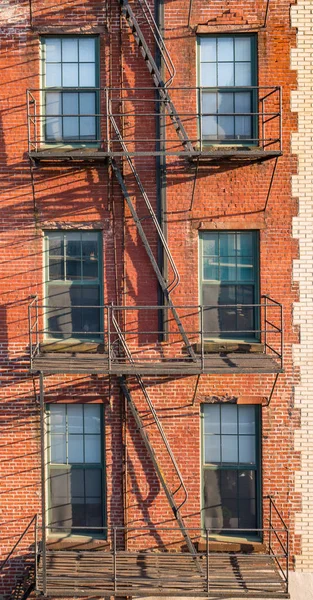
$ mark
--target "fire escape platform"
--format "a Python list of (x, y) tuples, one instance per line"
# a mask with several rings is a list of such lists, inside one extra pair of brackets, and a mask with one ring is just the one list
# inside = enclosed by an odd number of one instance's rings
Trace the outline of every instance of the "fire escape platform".
[(189, 358), (174, 359), (159, 361), (158, 359), (147, 362), (134, 361), (132, 365), (119, 359), (110, 361), (107, 354), (79, 353), (75, 354), (54, 352), (56, 353), (41, 353), (32, 359), (31, 373), (43, 372), (47, 374), (57, 373), (80, 374), (78, 373), (95, 374), (130, 375), (138, 373), (146, 376), (179, 374), (183, 375), (212, 374), (222, 374), (229, 373), (233, 374), (250, 373), (256, 373), (273, 374), (282, 372), (281, 365), (271, 356), (261, 353), (215, 353), (205, 355), (203, 359), (197, 357), (195, 363)]
[(108, 161), (109, 156), (108, 152), (102, 151), (95, 147), (91, 148), (80, 148), (76, 149), (72, 148), (68, 149), (51, 149), (53, 148), (29, 152), (28, 155), (31, 160), (35, 162), (48, 161), (55, 161), (59, 162), (78, 161)]
[[(243, 598), (289, 598), (286, 587), (273, 556), (261, 554), (209, 553), (209, 565), (205, 554), (194, 557), (187, 553), (178, 552), (124, 551), (111, 552), (95, 551), (80, 551), (48, 551), (46, 559), (46, 588), (44, 596), (55, 597), (75, 597), (90, 596), (94, 597), (115, 596), (187, 596), (213, 598)], [(40, 562), (38, 573), (38, 591), (43, 591), (43, 574)]]
[(220, 145), (218, 146), (205, 148), (199, 152), (190, 153), (189, 157), (190, 161), (196, 161), (202, 163), (214, 161), (218, 161), (247, 162), (251, 161), (260, 162), (275, 158), (282, 156), (283, 152), (279, 150), (269, 150), (271, 149), (264, 150), (261, 148), (235, 148), (224, 148)]

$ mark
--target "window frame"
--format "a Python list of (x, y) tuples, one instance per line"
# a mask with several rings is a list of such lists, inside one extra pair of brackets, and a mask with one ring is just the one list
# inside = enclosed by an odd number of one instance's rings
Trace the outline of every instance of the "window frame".
[[(53, 402), (45, 404), (45, 414), (47, 426), (46, 429), (46, 437), (47, 441), (46, 450), (47, 474), (46, 481), (46, 491), (47, 505), (46, 509), (47, 519), (47, 524), (49, 536), (62, 537), (88, 536), (92, 535), (93, 538), (107, 539), (107, 516), (106, 463), (106, 454), (105, 450), (106, 446), (105, 417), (105, 413), (103, 404), (97, 403), (100, 408), (100, 434), (101, 456), (101, 463), (53, 463), (54, 467), (65, 471), (70, 464), (71, 469), (81, 469), (85, 470), (98, 468), (101, 472), (101, 490), (102, 512), (102, 523), (101, 530), (96, 530), (92, 527), (89, 529), (68, 529), (64, 532), (60, 531), (53, 531), (53, 527), (50, 523), (51, 499), (52, 501), (49, 480), (50, 482), (51, 455), (50, 450), (51, 446), (50, 419), (50, 406), (58, 403)], [(66, 436), (67, 434), (67, 406), (75, 404), (85, 405), (89, 403), (78, 402), (80, 403), (70, 403), (60, 402), (59, 404), (66, 406)]]
[[(53, 233), (65, 235), (69, 233), (96, 233), (98, 238), (98, 276), (99, 296), (99, 324), (101, 333), (97, 336), (84, 336), (80, 337), (76, 336), (70, 338), (85, 343), (100, 343), (104, 341), (104, 315), (100, 307), (104, 305), (103, 264), (103, 238), (101, 230), (82, 230), (78, 229), (62, 230), (55, 230), (44, 230), (43, 235), (44, 265), (43, 271), (44, 275), (44, 289), (43, 300), (44, 306), (43, 317), (44, 337), (45, 341), (50, 340), (57, 343), (63, 343), (67, 338), (59, 338), (53, 337), (49, 334), (47, 313), (48, 301), (48, 284), (50, 283), (49, 276), (49, 254), (47, 242), (49, 234)], [(71, 282), (71, 285), (84, 286), (88, 286), (92, 280), (80, 280), (75, 282), (75, 280), (51, 280), (53, 284), (61, 287), (66, 283)]]
[[(198, 245), (199, 282), (198, 289), (199, 304), (203, 307), (203, 281), (210, 282), (214, 285), (223, 285), (223, 281), (213, 280), (203, 280), (203, 237), (205, 233), (226, 234), (230, 234), (253, 233), (253, 244), (255, 275), (253, 283), (254, 295), (254, 300), (253, 304), (260, 304), (261, 300), (260, 295), (261, 265), (260, 258), (260, 230), (246, 229), (242, 230), (238, 229), (233, 230), (229, 229), (222, 230), (218, 229), (211, 230), (205, 229), (207, 230), (199, 230)], [(250, 343), (253, 339), (257, 342), (260, 342), (261, 336), (260, 307), (255, 307), (254, 312), (254, 326), (256, 333), (259, 329), (259, 333), (252, 338), (248, 339)], [(241, 338), (230, 334), (229, 337), (216, 334), (212, 335), (211, 337), (214, 337), (224, 341), (227, 340), (240, 342)], [(246, 282), (224, 282), (224, 285), (244, 285)], [(211, 338), (209, 332), (204, 339), (207, 340)], [(242, 340), (244, 338), (244, 334), (242, 334)]]
[[(251, 468), (251, 464), (238, 462), (236, 467), (233, 463), (205, 463), (205, 443), (204, 424), (205, 420), (204, 415), (204, 406), (208, 403), (200, 403), (200, 451), (201, 473), (201, 504), (200, 508), (201, 514), (201, 528), (204, 536), (206, 534), (205, 519), (204, 470), (216, 471), (223, 470), (244, 471), (254, 470), (256, 474), (255, 480), (256, 488), (256, 528), (251, 530), (251, 534), (247, 531), (242, 535), (237, 530), (231, 533), (231, 529), (225, 529), (225, 533), (212, 532), (211, 536), (222, 539), (226, 537), (254, 539), (261, 542), (265, 534), (261, 531), (258, 532), (254, 529), (261, 529), (263, 520), (262, 472), (262, 413), (261, 406), (257, 404), (243, 405), (241, 406), (253, 406), (255, 413), (255, 449), (256, 453), (255, 462), (255, 469)], [(218, 402), (212, 404), (221, 406), (228, 405), (237, 406), (237, 423), (238, 421), (238, 408), (240, 404)], [(238, 431), (236, 436), (239, 438)]]
[[(41, 109), (40, 136), (43, 146), (54, 147), (60, 147), (74, 148), (81, 147), (96, 148), (100, 147), (101, 142), (100, 138), (101, 132), (100, 117), (95, 116), (95, 140), (77, 140), (77, 142), (68, 142), (64, 139), (60, 140), (53, 140), (49, 141), (46, 137), (46, 91), (62, 91), (74, 89), (70, 87), (46, 87), (45, 77), (46, 79), (46, 39), (74, 39), (91, 38), (95, 40), (95, 88), (88, 87), (76, 88), (86, 92), (91, 91), (95, 91), (95, 110), (97, 115), (99, 115), (100, 109), (100, 39), (99, 35), (91, 34), (62, 34), (58, 35), (50, 34), (40, 35), (40, 76), (41, 86), (40, 101)], [(61, 57), (61, 65), (62, 63), (62, 55)], [(76, 116), (79, 118), (79, 114)]]
[[(201, 109), (202, 105), (201, 92), (201, 39), (208, 38), (214, 39), (231, 37), (234, 38), (251, 38), (251, 87), (257, 88), (251, 92), (251, 109), (253, 113), (258, 112), (258, 98), (259, 94), (257, 89), (259, 80), (258, 55), (258, 38), (257, 34), (248, 32), (234, 33), (230, 32), (206, 34), (198, 34), (196, 40), (196, 56), (197, 66), (196, 70), (197, 86), (198, 91), (197, 94), (197, 125), (198, 133), (197, 135), (201, 148), (209, 146), (259, 146), (259, 119), (257, 115), (251, 116), (251, 121), (252, 125), (251, 130), (251, 141), (214, 139), (208, 140), (203, 139), (202, 130), (202, 114)], [(227, 89), (227, 86), (212, 86), (217, 93), (220, 90)], [(244, 87), (234, 86), (234, 93), (245, 91)], [(232, 62), (235, 63), (234, 59)]]

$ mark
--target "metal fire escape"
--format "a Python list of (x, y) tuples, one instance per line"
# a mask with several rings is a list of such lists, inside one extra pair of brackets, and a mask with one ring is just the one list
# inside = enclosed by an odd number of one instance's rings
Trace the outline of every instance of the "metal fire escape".
[[(179, 274), (162, 229), (131, 157), (116, 120), (110, 110), (110, 120), (113, 130), (127, 160), (128, 164), (145, 204), (148, 214), (140, 218), (133, 203), (122, 173), (116, 161), (112, 158), (110, 162), (130, 211), (167, 303), (170, 308), (188, 352), (192, 359), (196, 360), (196, 356), (171, 298), (171, 294), (179, 283)], [(168, 80), (164, 81), (160, 70), (155, 61), (132, 8), (127, 0), (120, 0), (121, 10), (131, 30), (151, 75), (160, 100), (166, 109), (179, 138), (187, 154), (193, 147), (171, 99), (168, 88), (173, 79), (175, 71), (174, 67), (159, 30), (146, 0), (137, 0), (140, 6), (143, 20), (149, 27), (169, 75)], [(196, 555), (196, 549), (186, 528), (180, 510), (187, 499), (187, 490), (175, 458), (151, 399), (140, 374), (134, 373), (154, 423), (157, 429), (178, 480), (178, 486), (173, 491), (166, 479), (133, 398), (125, 377), (120, 377), (120, 384), (130, 409), (165, 493), (170, 506), (182, 533), (188, 549), (192, 555)], [(172, 270), (173, 276), (170, 282), (165, 279), (154, 255), (141, 222), (147, 216), (154, 226), (168, 261)], [(113, 314), (113, 324), (117, 333), (121, 348), (130, 363), (134, 365), (132, 355), (125, 338), (116, 319)], [(181, 502), (176, 500), (177, 494), (183, 490), (184, 497)]]

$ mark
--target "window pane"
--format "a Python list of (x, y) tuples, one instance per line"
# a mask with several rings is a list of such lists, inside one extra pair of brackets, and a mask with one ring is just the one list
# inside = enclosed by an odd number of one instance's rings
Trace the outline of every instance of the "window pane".
[(61, 286), (50, 283), (47, 292), (47, 301), (48, 307), (46, 310), (46, 314), (49, 336), (65, 338), (71, 336), (72, 332), (72, 316), (70, 292), (66, 284)]
[(238, 463), (238, 439), (236, 435), (222, 435), (221, 444), (222, 442), (222, 462), (227, 463)]
[[(69, 487), (69, 473), (67, 469), (58, 469), (52, 468), (50, 471), (50, 479), (49, 483), (50, 501), (49, 521), (50, 525), (54, 525), (56, 527), (67, 527), (72, 525), (72, 511)], [(56, 533), (60, 534), (60, 530), (55, 529)]]
[(244, 528), (242, 529), (256, 528), (256, 500), (241, 500), (239, 507), (239, 527)]
[(234, 257), (221, 257), (220, 262), (220, 281), (235, 281), (236, 279), (236, 262)]
[(49, 62), (60, 62), (61, 60), (61, 40), (57, 38), (46, 38), (45, 41), (45, 47), (46, 61)]
[(49, 276), (48, 274), (49, 281), (56, 280), (64, 280), (64, 263), (63, 259), (56, 259), (50, 258), (49, 263)]
[[(76, 498), (72, 498), (72, 523), (73, 527), (77, 527), (82, 526), (83, 528), (86, 524), (85, 513), (85, 501), (84, 497), (74, 497)], [(74, 530), (73, 533), (78, 533), (78, 532)]]
[(238, 86), (249, 86), (252, 84), (251, 81), (251, 63), (245, 62), (241, 63), (236, 63), (235, 66), (235, 85)]
[(250, 232), (246, 232), (248, 233), (241, 233), (237, 235), (237, 244), (238, 252), (239, 252), (241, 256), (253, 256), (253, 240), (254, 238), (252, 233)]
[(74, 468), (76, 469), (71, 469), (71, 475), (70, 479), (71, 487), (71, 497), (76, 497), (83, 496), (84, 494), (84, 474), (85, 472), (83, 468)]
[(220, 406), (216, 404), (212, 405), (204, 405), (203, 409), (204, 421), (204, 431), (206, 434), (211, 433), (215, 433), (220, 434)]
[(232, 63), (219, 63), (218, 66), (218, 86), (233, 86), (235, 85), (234, 78), (234, 64)]
[(86, 504), (85, 508), (86, 510), (86, 526), (91, 528), (94, 527), (102, 527), (102, 506), (101, 502), (97, 499), (91, 498), (86, 498)]
[(68, 260), (67, 261), (67, 279), (70, 280), (80, 280), (81, 278), (81, 261), (79, 257), (78, 259)]
[(65, 433), (66, 425), (65, 409), (65, 405), (57, 404), (51, 404), (49, 408), (50, 418), (50, 429), (52, 433)]
[(81, 117), (80, 120), (80, 139), (89, 139), (94, 140), (96, 137), (96, 121), (94, 117)]
[(69, 433), (83, 433), (83, 405), (79, 404), (71, 404), (73, 405), (68, 405), (67, 409), (68, 423), (68, 429)]
[(223, 526), (223, 516), (221, 500), (220, 485), (220, 471), (214, 470), (204, 469), (204, 524), (206, 528), (218, 528)]
[(85, 470), (85, 475), (86, 495), (90, 497), (96, 498), (100, 498), (102, 494), (102, 473), (100, 469), (95, 469), (89, 468)]
[(84, 261), (83, 264), (83, 279), (98, 279), (98, 263), (97, 259), (93, 259), (95, 260), (88, 261)]
[[(45, 132), (47, 139), (57, 140), (62, 137), (62, 121), (61, 117), (54, 117), (54, 118), (47, 116), (45, 123)], [(46, 95), (46, 106), (45, 104), (46, 115), (60, 115), (62, 112), (61, 97), (61, 93), (48, 92)]]
[(89, 114), (94, 115), (96, 111), (95, 108), (95, 93), (81, 93), (79, 94), (80, 102), (80, 114)]
[(216, 38), (200, 38), (200, 48), (201, 62), (209, 61), (211, 62), (215, 62), (216, 60), (216, 42), (217, 42)]
[(79, 58), (80, 62), (94, 62), (95, 60), (95, 38), (79, 38)]
[(46, 86), (49, 87), (60, 87), (61, 85), (61, 64), (46, 63)]
[(233, 499), (237, 498), (238, 490), (238, 473), (237, 469), (229, 470), (224, 470), (224, 469), (220, 471), (221, 493), (223, 498)]
[(85, 463), (101, 463), (101, 444), (100, 435), (85, 435)]
[(78, 40), (73, 38), (63, 38), (62, 41), (62, 61), (65, 62), (78, 62)]
[(62, 94), (63, 102), (63, 114), (66, 115), (78, 115), (79, 111), (78, 106), (78, 94), (76, 93), (64, 93)]
[(229, 529), (234, 529), (238, 528), (239, 523), (238, 512), (238, 506), (237, 499), (230, 499), (226, 498), (226, 499), (222, 498), (223, 523), (223, 527)]
[(205, 451), (205, 455), (204, 459), (206, 464), (217, 463), (221, 461), (220, 442), (220, 435), (205, 435), (204, 443)]
[(244, 463), (255, 464), (256, 457), (255, 454), (255, 436), (245, 436), (239, 436), (239, 462)]
[(236, 139), (247, 140), (249, 141), (252, 137), (252, 126), (251, 117), (244, 116), (246, 117), (236, 117), (235, 120), (235, 137)]
[(214, 93), (202, 93), (202, 114), (209, 113), (217, 113), (217, 94), (213, 92)]
[(51, 462), (53, 463), (66, 464), (66, 441), (65, 434), (51, 434)]
[(46, 95), (46, 114), (49, 115), (61, 115), (62, 113), (61, 97), (61, 93), (59, 92), (47, 92)]
[(218, 97), (218, 113), (234, 113), (234, 94), (232, 93), (227, 92), (223, 93), (219, 92)]
[(49, 249), (48, 251), (50, 256), (63, 256), (64, 250), (63, 236), (57, 233), (50, 233), (48, 238), (47, 239), (47, 244)]
[(201, 86), (204, 87), (215, 87), (217, 84), (217, 72), (216, 63), (202, 63), (201, 66)]
[(83, 447), (84, 439), (83, 435), (68, 434), (68, 463), (84, 463), (84, 458)]
[(219, 252), (221, 257), (235, 257), (236, 255), (236, 234), (234, 233), (224, 233), (226, 234), (221, 233), (219, 236)]
[(91, 404), (89, 405), (84, 405), (84, 417), (85, 429), (85, 433), (100, 433), (100, 406)]
[(247, 61), (251, 60), (251, 38), (249, 37), (235, 37), (235, 60), (238, 61)]
[(210, 233), (205, 233), (201, 236), (203, 240), (203, 254), (207, 256), (208, 255), (214, 255), (218, 254), (218, 235), (217, 233), (209, 232)]
[(251, 96), (250, 92), (237, 92), (234, 94), (235, 102), (235, 112), (238, 113), (251, 113)]
[(79, 139), (79, 121), (77, 117), (65, 117), (63, 120), (63, 138), (66, 139), (70, 139), (68, 140), (75, 139), (73, 140)]
[(218, 61), (233, 61), (234, 59), (234, 55), (233, 51), (234, 47), (233, 38), (231, 37), (221, 37), (217, 39), (218, 51)]
[(62, 66), (62, 85), (65, 87), (78, 87), (78, 64), (76, 63), (64, 63)]
[(217, 280), (219, 279), (218, 270), (218, 257), (216, 256), (217, 257), (204, 258), (203, 261), (203, 279), (210, 280)]
[(220, 139), (234, 139), (234, 117), (227, 117), (223, 116), (225, 117), (219, 117), (218, 120), (218, 135)]
[(209, 140), (216, 140), (217, 138), (217, 118), (213, 116), (209, 116), (207, 117), (203, 117), (201, 121), (202, 135), (203, 138)]
[(96, 83), (95, 68), (95, 64), (93, 63), (81, 63), (79, 66), (79, 83), (80, 87), (95, 87)]
[(254, 271), (252, 259), (247, 257), (243, 257), (239, 259), (237, 274), (237, 277), (238, 281), (253, 281), (254, 279)]
[(238, 406), (239, 415), (238, 413), (239, 423), (239, 434), (255, 434), (255, 408), (252, 406)]
[(62, 129), (61, 118), (53, 117), (47, 117), (46, 120), (45, 133), (46, 131), (46, 139), (51, 141), (60, 141), (62, 138)]
[(221, 404), (221, 429), (222, 433), (227, 434), (237, 434), (237, 405), (225, 405)]
[(256, 498), (256, 472), (252, 470), (238, 470), (238, 485), (239, 501), (249, 498)]
[(81, 256), (81, 234), (79, 233), (74, 232), (70, 233), (66, 233), (66, 251), (67, 257), (76, 258), (80, 258)]

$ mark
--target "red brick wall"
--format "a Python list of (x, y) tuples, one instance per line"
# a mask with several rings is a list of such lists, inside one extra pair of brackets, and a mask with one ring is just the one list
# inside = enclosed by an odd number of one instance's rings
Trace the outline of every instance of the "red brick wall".
[[(29, 376), (27, 358), (28, 336), (27, 307), (31, 296), (36, 293), (42, 296), (43, 271), (42, 233), (45, 228), (90, 227), (103, 230), (104, 302), (135, 304), (157, 302), (156, 279), (117, 183), (105, 165), (48, 165), (32, 169), (33, 187), (27, 152), (26, 88), (40, 88), (39, 33), (98, 33), (101, 41), (101, 86), (152, 86), (151, 79), (126, 24), (119, 16), (118, 2), (82, 1), (69, 3), (32, 0), (31, 4), (21, 0), (14, 4), (6, 3), (0, 14), (0, 168), (1, 204), (0, 234), (1, 320), (0, 342), (1, 382), (0, 423), (1, 430), (1, 558), (5, 557), (34, 513), (41, 510), (40, 440), (38, 398), (38, 378)], [(290, 132), (296, 130), (296, 118), (290, 111), (290, 90), (296, 87), (295, 75), (290, 70), (290, 47), (295, 46), (295, 32), (290, 28), (288, 0), (271, 1), (265, 29), (266, 0), (194, 2), (190, 28), (188, 24), (188, 1), (165, 2), (165, 36), (177, 70), (174, 86), (196, 86), (196, 32), (255, 31), (258, 38), (259, 85), (283, 85), (283, 125), (284, 155), (278, 159), (256, 164), (200, 166), (191, 210), (195, 171), (185, 159), (167, 158), (167, 205), (165, 215), (169, 243), (181, 276), (181, 283), (173, 297), (178, 304), (198, 304), (198, 233), (206, 229), (260, 229), (261, 290), (283, 304), (285, 313), (285, 371), (279, 378), (269, 407), (262, 409), (262, 463), (263, 495), (271, 493), (293, 532), (294, 516), (301, 500), (294, 494), (294, 474), (300, 457), (293, 451), (293, 429), (298, 426), (298, 414), (293, 407), (293, 387), (298, 377), (292, 363), (292, 344), (298, 340), (292, 324), (292, 304), (298, 295), (292, 280), (292, 261), (297, 255), (297, 247), (291, 236), (291, 221), (298, 209), (291, 197), (291, 175), (297, 166), (290, 152)], [(105, 405), (108, 524), (123, 524), (125, 507), (127, 524), (173, 523), (171, 512), (142, 442), (130, 416), (125, 436), (126, 450), (125, 502), (123, 507), (122, 475), (123, 471), (122, 409), (118, 385), (114, 377), (64, 376), (46, 377), (46, 401), (100, 401)], [(230, 375), (202, 375), (196, 392), (196, 378), (191, 376), (148, 379), (149, 390), (187, 485), (190, 496), (183, 510), (188, 526), (200, 527), (200, 404), (213, 396), (222, 401), (230, 397), (270, 397), (273, 375)], [(134, 161), (154, 207), (156, 203), (155, 158), (150, 156)], [(142, 117), (134, 123), (135, 137), (147, 132), (155, 136), (154, 120)], [(4, 591), (9, 591), (20, 565), (16, 557), (5, 574)], [(143, 210), (143, 202), (124, 163), (125, 176), (139, 212)], [(166, 458), (153, 427), (147, 427), (163, 464)], [(158, 243), (150, 223), (146, 221), (145, 228), (155, 253)], [(135, 384), (134, 394), (140, 408), (144, 410), (143, 399)], [(292, 552), (299, 551), (300, 540), (292, 536)]]

